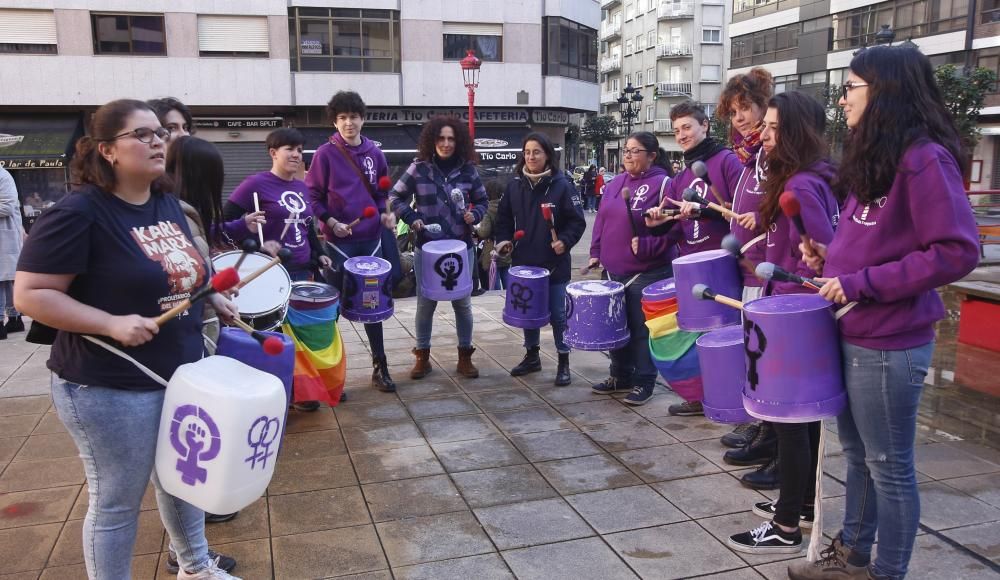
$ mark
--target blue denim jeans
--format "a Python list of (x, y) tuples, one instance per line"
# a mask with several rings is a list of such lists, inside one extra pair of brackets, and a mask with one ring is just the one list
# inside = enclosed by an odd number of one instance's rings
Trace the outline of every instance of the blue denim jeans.
[(13, 296), (13, 280), (0, 281), (0, 323), (2, 323), (5, 315), (9, 318), (13, 318), (21, 316), (14, 307)]
[[(421, 287), (421, 251), (418, 247), (414, 253), (414, 271), (416, 280), (417, 292), (416, 326), (417, 338), (416, 349), (429, 349), (431, 345), (431, 337), (433, 322), (433, 316), (437, 305), (437, 301), (424, 297), (420, 291)], [(473, 319), (471, 305), (471, 296), (462, 299), (451, 301), (455, 314), (458, 339), (458, 346), (462, 348), (472, 347)], [(467, 260), (466, 265), (475, 264), (475, 259), (474, 249), (470, 247), (467, 251)]]
[(510, 266), (502, 267), (497, 265), (497, 274), (493, 286), (488, 290), (504, 290), (508, 287), (509, 275), (509, 270)]
[[(658, 371), (652, 359), (649, 347), (649, 330), (645, 323), (645, 317), (641, 305), (642, 291), (648, 285), (672, 276), (672, 269), (669, 265), (658, 269), (640, 273), (625, 290), (625, 298), (628, 328), (630, 332), (630, 341), (624, 347), (610, 351), (610, 375), (616, 378), (630, 380), (633, 385), (651, 385), (655, 383)], [(632, 280), (633, 276), (616, 276), (608, 274), (611, 279), (625, 284)]]
[(873, 350), (842, 342), (844, 376), (849, 406), (838, 418), (839, 436), (847, 461), (846, 504), (842, 536), (843, 543), (862, 556), (869, 556), (878, 532), (878, 555), (870, 567), (877, 575), (901, 580), (906, 573), (919, 523), (920, 505), (914, 465), (914, 449), (917, 409), (934, 347), (934, 342), (906, 350), (890, 351)]
[(204, 511), (164, 492), (154, 472), (155, 452), (161, 412), (165, 391), (129, 391), (97, 386), (84, 386), (64, 381), (53, 374), (51, 380), (52, 399), (58, 415), (76, 444), (83, 462), (89, 489), (89, 505), (83, 528), (83, 548), (88, 577), (93, 580), (116, 580), (129, 578), (142, 498), (151, 479), (154, 486), (161, 519), (170, 537), (170, 546), (176, 553), (181, 567), (188, 572), (198, 572), (209, 565), (208, 546), (204, 531)]
[[(549, 297), (550, 323), (552, 327), (555, 346), (558, 353), (569, 353), (570, 349), (565, 343), (563, 338), (566, 327), (566, 289), (567, 283), (549, 284)], [(540, 346), (540, 329), (524, 329), (524, 348), (536, 347)]]

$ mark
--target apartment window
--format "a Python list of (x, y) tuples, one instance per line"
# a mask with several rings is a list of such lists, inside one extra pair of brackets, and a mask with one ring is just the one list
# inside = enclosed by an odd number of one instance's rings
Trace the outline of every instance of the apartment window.
[(635, 16), (635, 6), (630, 2), (626, 3), (624, 11), (625, 13), (625, 21), (632, 20)]
[(653, 122), (655, 118), (654, 115), (654, 106), (650, 105), (646, 107), (646, 122)]
[(719, 28), (715, 28), (703, 27), (702, 32), (702, 43), (721, 44), (722, 40), (721, 34), (722, 30)]
[(651, 85), (655, 83), (655, 68), (648, 68), (646, 72), (646, 84)]
[[(978, 51), (976, 55), (976, 66), (994, 71), (1000, 78), (1000, 48), (994, 48), (996, 47)], [(991, 93), (997, 93), (997, 87), (995, 84)]]
[(596, 52), (597, 31), (567, 19), (556, 17), (547, 17), (544, 24), (546, 31), (543, 40), (543, 74), (551, 76), (560, 76), (582, 80), (588, 82), (597, 82), (598, 56)]
[(721, 66), (717, 65), (702, 65), (700, 68), (700, 80), (703, 82), (720, 82), (721, 78)]
[(198, 15), (198, 38), (200, 55), (204, 57), (208, 56), (267, 57), (269, 53), (268, 19), (263, 16), (242, 16)]
[(654, 47), (656, 44), (656, 30), (651, 30), (647, 32), (647, 37), (646, 42), (648, 47)]
[(0, 53), (57, 54), (57, 49), (56, 25), (53, 11), (0, 9)]
[(631, 74), (625, 75), (624, 82), (624, 83), (627, 87), (628, 86), (632, 84), (631, 79), (632, 81), (632, 77)]
[(611, 87), (611, 92), (615, 92), (615, 93), (619, 92), (620, 88), (619, 79), (617, 78), (613, 78), (610, 83)]
[(983, 0), (982, 5), (980, 23), (984, 24), (991, 23), (1000, 22), (1000, 0)]
[(91, 13), (94, 54), (166, 55), (164, 19), (162, 15), (144, 14), (105, 14)]
[(762, 64), (795, 58), (799, 25), (793, 24), (740, 36), (732, 39), (731, 46), (731, 67), (735, 68), (753, 65)]
[(636, 36), (635, 41), (635, 45), (636, 51), (644, 50), (645, 46), (645, 36), (641, 34)]
[(375, 72), (400, 73), (400, 23), (398, 11), (357, 9), (292, 7), (289, 11), (289, 30), (291, 65), (292, 71), (313, 72)]
[(893, 0), (835, 14), (832, 19), (832, 26), (834, 30), (834, 51), (876, 44), (874, 36), (884, 23), (892, 26), (897, 38), (912, 38), (966, 29), (968, 4), (952, 0)]
[(481, 61), (503, 62), (502, 47), (503, 43), (502, 24), (446, 23), (444, 25), (444, 60), (460, 60), (466, 56), (467, 50), (472, 49)]
[(787, 75), (789, 76), (774, 77), (774, 93), (776, 94), (788, 91), (795, 91), (798, 87), (798, 75)]
[(827, 71), (817, 71), (817, 72), (802, 74), (799, 77), (799, 86), (814, 85), (819, 85), (826, 84), (827, 80)]
[(631, 38), (626, 40), (625, 45), (625, 53), (626, 55), (630, 54), (634, 52), (633, 47), (634, 47), (633, 42)]
[(636, 85), (637, 87), (641, 87), (645, 84), (644, 81), (644, 73), (641, 71), (635, 72), (636, 76)]

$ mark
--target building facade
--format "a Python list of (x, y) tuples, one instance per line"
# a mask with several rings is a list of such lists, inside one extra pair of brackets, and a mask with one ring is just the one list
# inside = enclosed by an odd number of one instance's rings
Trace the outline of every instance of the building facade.
[(83, 133), (90, 114), (101, 104), (119, 98), (176, 97), (193, 109), (199, 136), (216, 143), (227, 162), (226, 196), (246, 175), (271, 167), (263, 142), (268, 132), (280, 126), (298, 126), (307, 136), (307, 152), (326, 141), (332, 131), (323, 107), (337, 90), (359, 91), (369, 107), (365, 134), (382, 144), (394, 170), (401, 172), (412, 159), (421, 125), (434, 115), (451, 114), (468, 118), (468, 97), (459, 62), (471, 47), (483, 62), (475, 97), (476, 136), (485, 172), (510, 170), (523, 137), (530, 130), (544, 131), (562, 149), (569, 114), (596, 112), (599, 99), (597, 49), (600, 8), (598, 0), (272, 0), (220, 0), (208, 3), (194, 0), (150, 0), (139, 5), (111, 0), (96, 0), (84, 8), (73, 0), (0, 0), (0, 165), (12, 170), (23, 197), (36, 192), (48, 200), (64, 193), (73, 141)]

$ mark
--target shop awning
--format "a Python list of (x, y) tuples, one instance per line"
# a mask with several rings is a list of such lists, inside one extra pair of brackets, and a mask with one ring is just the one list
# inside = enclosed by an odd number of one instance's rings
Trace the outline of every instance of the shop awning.
[(84, 134), (80, 115), (0, 115), (0, 166), (9, 169), (36, 169), (59, 168), (68, 166), (76, 140)]

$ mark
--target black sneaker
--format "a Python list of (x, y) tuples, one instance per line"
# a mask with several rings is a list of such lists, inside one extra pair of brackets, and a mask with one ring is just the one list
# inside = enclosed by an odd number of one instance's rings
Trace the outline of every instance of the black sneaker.
[(318, 410), (320, 406), (319, 401), (303, 401), (301, 402), (293, 403), (293, 408), (298, 411), (303, 412), (313, 412)]
[[(217, 553), (209, 548), (208, 556), (211, 561), (218, 558), (217, 567), (227, 572), (231, 572), (236, 567), (237, 563), (235, 559), (231, 557)], [(175, 552), (169, 548), (166, 563), (166, 570), (171, 574), (178, 574), (180, 569)]]
[(623, 379), (619, 379), (615, 377), (610, 377), (601, 383), (592, 386), (592, 392), (599, 394), (611, 394), (617, 392), (627, 392), (632, 390), (632, 386), (629, 381)]
[(15, 317), (9, 318), (7, 322), (4, 326), (5, 332), (10, 333), (22, 332), (25, 330), (25, 326), (23, 320), (19, 315)]
[(766, 521), (756, 528), (752, 530), (730, 536), (727, 543), (730, 548), (739, 552), (755, 554), (794, 553), (800, 552), (803, 546), (801, 529), (791, 533), (785, 532), (770, 521)]
[[(776, 512), (776, 501), (764, 501), (755, 503), (752, 510), (754, 514), (767, 519), (773, 519)], [(799, 518), (801, 528), (811, 528), (814, 520), (814, 506), (803, 506)]]
[(625, 403), (638, 406), (643, 405), (649, 401), (654, 395), (654, 384), (649, 384), (647, 385), (636, 385), (631, 391), (623, 400)]
[(736, 426), (733, 431), (723, 436), (719, 441), (726, 447), (737, 449), (742, 448), (754, 439), (760, 428), (759, 423), (744, 423)]
[(673, 416), (695, 416), (704, 415), (704, 409), (701, 401), (686, 401), (681, 403), (668, 406), (668, 413)]

